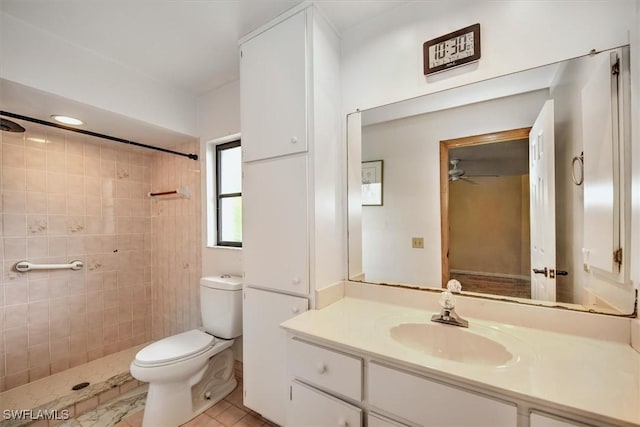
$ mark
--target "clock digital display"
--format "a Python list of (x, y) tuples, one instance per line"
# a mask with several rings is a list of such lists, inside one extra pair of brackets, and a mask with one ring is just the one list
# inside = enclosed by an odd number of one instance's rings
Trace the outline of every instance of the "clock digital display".
[(478, 60), (480, 57), (480, 24), (476, 24), (442, 36), (424, 43), (423, 49), (424, 59), (424, 74), (426, 75), (442, 71)]
[(429, 60), (429, 65), (432, 69), (437, 66), (455, 61), (466, 57), (473, 56), (474, 52), (474, 32), (469, 32), (465, 34), (439, 43), (429, 47), (429, 52), (428, 56)]

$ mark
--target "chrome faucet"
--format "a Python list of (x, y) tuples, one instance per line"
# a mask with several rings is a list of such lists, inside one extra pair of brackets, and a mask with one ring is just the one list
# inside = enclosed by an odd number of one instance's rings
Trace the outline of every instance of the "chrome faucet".
[(447, 284), (447, 290), (441, 293), (439, 302), (442, 308), (440, 314), (436, 314), (432, 316), (431, 320), (435, 322), (464, 327), (468, 327), (468, 321), (460, 317), (455, 311), (455, 300), (454, 293), (460, 293), (462, 288), (460, 282), (452, 278)]

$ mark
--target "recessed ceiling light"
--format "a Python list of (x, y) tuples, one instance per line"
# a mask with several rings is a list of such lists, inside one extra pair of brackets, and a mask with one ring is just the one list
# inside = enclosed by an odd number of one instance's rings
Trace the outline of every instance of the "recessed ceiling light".
[(84, 122), (76, 118), (62, 115), (52, 115), (51, 118), (56, 121), (60, 123), (67, 124), (65, 125), (79, 126), (84, 124)]

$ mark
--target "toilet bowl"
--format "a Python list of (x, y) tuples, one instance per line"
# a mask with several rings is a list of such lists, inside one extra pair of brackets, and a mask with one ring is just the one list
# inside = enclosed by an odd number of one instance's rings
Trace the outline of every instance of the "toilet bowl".
[(241, 283), (239, 277), (223, 276), (219, 278), (211, 277), (202, 278), (200, 288), (203, 329), (194, 329), (156, 341), (139, 351), (130, 366), (131, 375), (138, 380), (150, 383), (143, 420), (143, 427), (176, 427), (204, 411), (230, 393), (237, 385), (234, 373), (234, 357), (231, 348), (234, 338), (241, 335)]

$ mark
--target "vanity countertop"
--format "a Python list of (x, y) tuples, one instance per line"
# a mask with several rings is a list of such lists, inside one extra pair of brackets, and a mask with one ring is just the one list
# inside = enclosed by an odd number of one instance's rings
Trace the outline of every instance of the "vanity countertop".
[[(347, 350), (366, 354), (374, 360), (391, 362), (441, 379), (527, 401), (531, 404), (538, 403), (572, 413), (589, 417), (605, 423), (640, 425), (640, 354), (629, 345), (470, 318), (460, 315), (469, 321), (469, 333), (485, 336), (502, 344), (516, 357), (500, 366), (494, 366), (450, 360), (434, 356), (422, 350), (405, 346), (392, 337), (392, 327), (402, 324), (428, 324), (443, 328), (458, 328), (454, 326), (436, 324), (429, 319), (434, 312), (362, 299), (346, 297), (320, 310), (310, 310), (283, 323), (282, 327), (294, 334), (325, 342)], [(453, 336), (464, 336), (453, 332)]]

